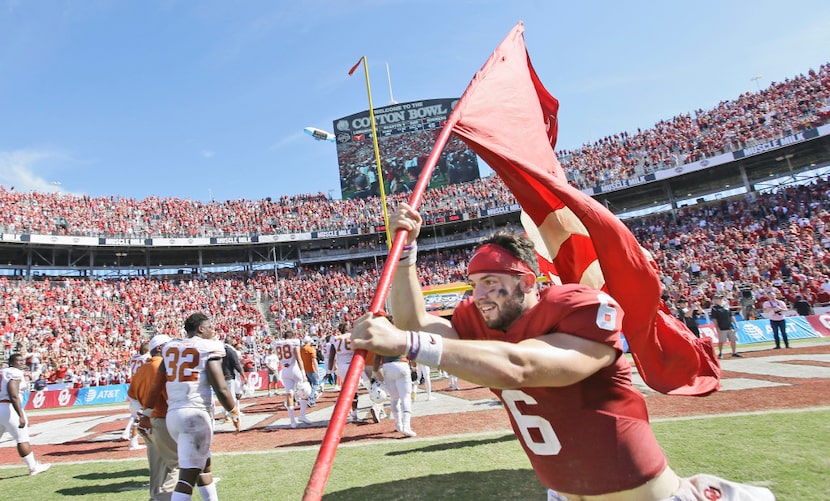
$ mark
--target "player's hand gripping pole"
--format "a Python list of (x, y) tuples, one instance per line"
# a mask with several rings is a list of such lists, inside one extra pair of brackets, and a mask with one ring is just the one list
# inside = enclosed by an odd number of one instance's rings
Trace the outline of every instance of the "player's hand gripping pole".
[[(359, 376), (365, 366), (366, 350), (356, 350), (349, 369), (344, 381), (329, 424), (303, 496), (303, 501), (317, 501), (321, 499), (337, 448), (341, 439), (347, 416), (359, 382)], [(457, 121), (456, 112), (460, 107), (462, 96), (439, 136), (422, 170), (409, 201), (411, 208), (417, 209), (442, 151), (448, 141), (453, 128)], [(407, 231), (401, 230), (396, 233), (388, 255), (369, 311), (375, 315), (382, 314), (382, 307), (385, 302), (399, 260), (407, 237)]]

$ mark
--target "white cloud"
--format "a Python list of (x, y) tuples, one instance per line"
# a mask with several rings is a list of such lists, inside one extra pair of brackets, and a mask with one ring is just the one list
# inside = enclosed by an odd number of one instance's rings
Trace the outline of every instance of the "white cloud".
[(215, 154), (215, 152), (211, 150), (201, 150), (200, 153), (201, 156), (205, 158), (212, 158)]
[(44, 192), (63, 192), (59, 182), (46, 179), (38, 172), (38, 168), (45, 170), (42, 166), (44, 162), (64, 156), (48, 150), (16, 150), (11, 152), (0, 151), (0, 183), (8, 188), (14, 187), (15, 190), (23, 192), (33, 191)]

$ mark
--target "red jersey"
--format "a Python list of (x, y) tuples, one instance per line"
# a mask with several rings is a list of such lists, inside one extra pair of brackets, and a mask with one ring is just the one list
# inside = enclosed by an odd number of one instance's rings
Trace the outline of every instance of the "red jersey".
[(630, 365), (623, 353), (619, 333), (623, 312), (611, 297), (599, 291), (580, 285), (570, 284), (541, 290), (539, 303), (514, 322), (507, 332), (489, 329), (470, 297), (456, 308), (451, 323), (462, 339), (499, 340), (514, 343), (556, 332), (565, 333), (608, 345), (617, 350), (618, 356), (615, 362), (576, 384), (564, 387), (531, 387), (512, 390), (491, 389), (508, 410), (511, 424), (533, 466), (536, 475), (544, 485), (557, 491), (583, 495), (595, 495), (635, 488), (655, 477), (667, 467), (667, 460), (651, 430), (644, 398), (632, 385)]

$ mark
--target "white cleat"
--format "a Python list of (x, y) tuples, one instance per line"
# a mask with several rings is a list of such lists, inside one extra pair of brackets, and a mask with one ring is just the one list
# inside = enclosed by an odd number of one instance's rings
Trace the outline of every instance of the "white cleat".
[(51, 463), (43, 463), (37, 462), (34, 467), (29, 470), (29, 475), (33, 476), (46, 471), (51, 467)]
[(299, 419), (299, 421), (305, 424), (312, 424), (312, 422), (311, 420), (304, 416), (300, 416)]
[(296, 422), (292, 422), (291, 421), (290, 426), (292, 429), (296, 429), (298, 425)]
[(417, 436), (416, 432), (415, 432), (410, 428), (406, 428), (402, 430), (401, 429), (401, 433), (407, 437), (413, 437)]

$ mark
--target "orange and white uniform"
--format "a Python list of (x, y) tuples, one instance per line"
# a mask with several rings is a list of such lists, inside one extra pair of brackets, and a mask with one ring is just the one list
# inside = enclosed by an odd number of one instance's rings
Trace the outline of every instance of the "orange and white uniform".
[(292, 392), (298, 384), (305, 379), (305, 373), (301, 366), (300, 351), (301, 345), (301, 341), (296, 338), (278, 340), (275, 344), (275, 353), (279, 359), (280, 371), (280, 379), (284, 387), (287, 392)]
[(224, 343), (214, 339), (210, 340), (198, 337), (172, 340), (163, 347), (162, 355), (166, 376), (166, 387), (168, 402), (168, 411), (166, 420), (170, 434), (176, 440), (180, 468), (204, 468), (210, 455), (210, 445), (213, 436), (214, 410), (212, 390), (205, 371), (208, 361), (223, 358), (225, 354)]

